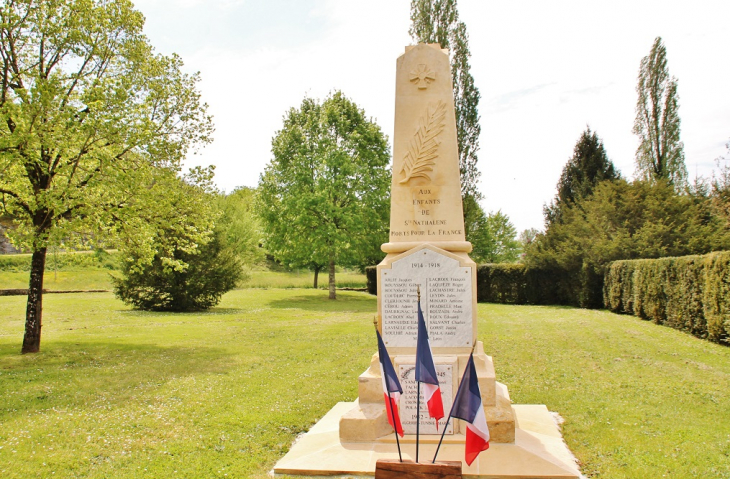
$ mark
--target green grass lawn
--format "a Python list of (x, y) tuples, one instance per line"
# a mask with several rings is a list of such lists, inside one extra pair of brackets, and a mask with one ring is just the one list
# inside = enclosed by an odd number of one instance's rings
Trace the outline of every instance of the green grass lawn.
[[(79, 268), (77, 269), (64, 269), (56, 272), (47, 268), (44, 278), (44, 288), (51, 290), (81, 290), (102, 289), (111, 290), (110, 269)], [(254, 288), (313, 288), (313, 273), (309, 271), (275, 272), (266, 270), (256, 270), (251, 273), (251, 278), (239, 285), (239, 289)], [(18, 272), (0, 271), (0, 289), (28, 289), (29, 272)], [(336, 273), (336, 280), (337, 288), (366, 288), (366, 275), (355, 272), (344, 271)], [(319, 288), (328, 288), (328, 275), (320, 272), (318, 284)], [(118, 271), (112, 273), (119, 275)]]
[[(53, 290), (85, 290), (102, 289), (111, 290), (112, 286), (109, 270), (99, 269), (83, 269), (81, 270), (63, 270), (56, 272), (46, 270), (44, 277), (44, 289)], [(0, 271), (0, 289), (27, 289), (29, 281), (29, 272), (14, 272)]]
[[(0, 478), (44, 477), (265, 477), (299, 432), (305, 431), (337, 402), (357, 397), (357, 379), (376, 350), (372, 325), (376, 298), (360, 292), (338, 292), (338, 301), (326, 300), (326, 292), (307, 289), (243, 289), (226, 294), (220, 306), (206, 313), (180, 314), (131, 311), (109, 293), (45, 295), (42, 353), (20, 356), (25, 297), (0, 297)], [(564, 416), (564, 436), (588, 476), (601, 478), (730, 477), (730, 349), (627, 316), (568, 308), (489, 305), (479, 305), (479, 336), (495, 363), (498, 379), (508, 385), (514, 403), (541, 403)]]

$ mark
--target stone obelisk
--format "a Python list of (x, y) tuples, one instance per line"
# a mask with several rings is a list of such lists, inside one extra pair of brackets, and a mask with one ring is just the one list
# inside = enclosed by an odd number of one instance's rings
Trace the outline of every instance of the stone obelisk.
[[(400, 406), (402, 424), (407, 435), (416, 433), (416, 385), (413, 379), (415, 361), (417, 290), (421, 290), (421, 301), (443, 395), (444, 409), (449, 409), (477, 335), (476, 294), (476, 265), (468, 256), (472, 246), (465, 239), (457, 145), (455, 113), (448, 52), (437, 45), (420, 44), (410, 48), (397, 60), (395, 120), (391, 198), (390, 241), (381, 247), (388, 254), (378, 267), (378, 316), (381, 333), (404, 388)], [(385, 416), (378, 363), (375, 357), (370, 368), (360, 376), (359, 404), (339, 422), (341, 440), (372, 440), (392, 432)], [(475, 357), (483, 403), (493, 442), (512, 442), (514, 438), (514, 416), (505, 388), (497, 388), (492, 362), (478, 342)], [(427, 418), (423, 404), (420, 433), (437, 435), (447, 420), (442, 419), (437, 430), (435, 423)], [(446, 432), (452, 436), (461, 434), (461, 421), (451, 421)]]
[(390, 242), (381, 246), (385, 253), (401, 253), (426, 242), (454, 252), (470, 252), (472, 246), (465, 241), (455, 117), (452, 84), (448, 54), (437, 46), (422, 44), (409, 49), (397, 60), (395, 122), (391, 195)]

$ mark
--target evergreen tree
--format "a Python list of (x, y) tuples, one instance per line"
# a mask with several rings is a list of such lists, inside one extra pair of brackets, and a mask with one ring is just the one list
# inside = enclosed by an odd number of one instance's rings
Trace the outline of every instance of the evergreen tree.
[(656, 37), (649, 55), (641, 60), (637, 89), (638, 96), (635, 121), (633, 131), (641, 141), (636, 153), (636, 166), (637, 176), (650, 181), (665, 179), (678, 188), (684, 187), (687, 180), (687, 172), (684, 159), (683, 143), (680, 139), (680, 120), (678, 113), (677, 79), (668, 75), (666, 49), (660, 37)]
[[(443, 48), (449, 48), (454, 96), (462, 196), (465, 198), (471, 196), (477, 201), (482, 198), (478, 185), (480, 173), (477, 168), (480, 129), (478, 107), (480, 96), (470, 72), (468, 38), (465, 24), (459, 20), (456, 0), (411, 0), (411, 25), (409, 32), (414, 41), (421, 43), (438, 43)], [(469, 203), (464, 201), (465, 216), (469, 215)]]
[(207, 309), (217, 304), (224, 293), (234, 288), (244, 277), (244, 262), (251, 258), (241, 253), (242, 245), (237, 242), (228, 242), (230, 225), (220, 220), (227, 212), (220, 209), (212, 183), (213, 168), (196, 167), (181, 178), (173, 171), (158, 172), (154, 181), (163, 188), (144, 189), (147, 196), (141, 206), (149, 211), (139, 213), (135, 226), (145, 223), (143, 237), (131, 234), (119, 246), (122, 277), (112, 277), (116, 297), (138, 309), (161, 311), (187, 311)]
[(613, 180), (621, 177), (612, 162), (608, 158), (603, 143), (598, 136), (588, 126), (575, 145), (573, 156), (564, 167), (557, 186), (558, 192), (552, 203), (544, 208), (545, 218), (547, 227), (557, 221), (561, 221), (562, 210), (567, 206), (572, 204), (581, 199), (591, 195), (597, 183), (604, 180)]

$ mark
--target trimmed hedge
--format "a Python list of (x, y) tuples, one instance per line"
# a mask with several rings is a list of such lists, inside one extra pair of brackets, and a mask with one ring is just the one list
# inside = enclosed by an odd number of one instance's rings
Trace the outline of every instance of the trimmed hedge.
[(717, 252), (701, 256), (697, 255), (654, 259), (614, 261), (607, 269), (604, 280), (604, 303), (607, 308), (616, 313), (631, 314), (658, 324), (663, 324), (715, 342), (727, 342), (730, 335), (730, 252)]
[(568, 275), (563, 270), (556, 269), (530, 267), (523, 264), (506, 263), (477, 265), (477, 301), (510, 304), (524, 304), (547, 305), (551, 304), (570, 305), (578, 302), (574, 291), (580, 291), (577, 285), (578, 281)]
[(486, 264), (477, 266), (477, 302), (488, 302), (508, 304), (525, 304), (528, 293), (528, 277), (524, 264)]
[[(51, 270), (57, 267), (64, 270), (79, 268), (93, 268), (118, 269), (118, 253), (115, 251), (108, 252), (104, 250), (96, 250), (94, 251), (47, 253), (46, 260), (46, 269)], [(0, 255), (0, 271), (13, 272), (30, 272), (31, 254), (9, 254), (7, 255)]]
[[(504, 264), (485, 264), (477, 266), (477, 301), (510, 304), (571, 304), (574, 282), (559, 279), (565, 277), (562, 271), (533, 268), (529, 268), (522, 264), (502, 263)], [(370, 294), (377, 295), (377, 271), (375, 265), (365, 268), (367, 279), (367, 289)]]

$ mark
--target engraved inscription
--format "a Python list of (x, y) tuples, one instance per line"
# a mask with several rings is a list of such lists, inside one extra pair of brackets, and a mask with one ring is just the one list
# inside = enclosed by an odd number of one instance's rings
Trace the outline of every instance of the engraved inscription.
[(460, 266), (457, 260), (428, 249), (423, 249), (394, 262), (390, 269), (380, 269), (382, 333), (386, 345), (400, 347), (415, 347), (417, 338), (417, 286), (421, 287), (421, 304), (432, 347), (470, 347), (473, 343), (472, 284), (471, 268)]
[[(416, 434), (417, 404), (416, 400), (418, 391), (417, 384), (414, 378), (415, 366), (411, 365), (399, 365), (399, 380), (403, 389), (399, 406), (402, 426), (405, 434)], [(445, 415), (451, 410), (453, 396), (453, 369), (452, 365), (436, 364), (436, 371), (439, 380)], [(435, 420), (429, 416), (426, 404), (423, 398), (423, 386), (420, 397), (420, 434), (441, 434), (447, 419), (446, 416), (440, 420), (437, 430)], [(453, 421), (450, 421), (445, 434), (453, 435)]]
[(410, 142), (408, 150), (404, 158), (401, 172), (404, 176), (400, 183), (406, 183), (413, 178), (421, 177), (431, 181), (429, 172), (433, 170), (438, 153), (439, 142), (437, 136), (443, 131), (445, 123), (445, 103), (439, 100), (435, 105), (429, 105), (425, 115), (419, 119), (419, 127)]

